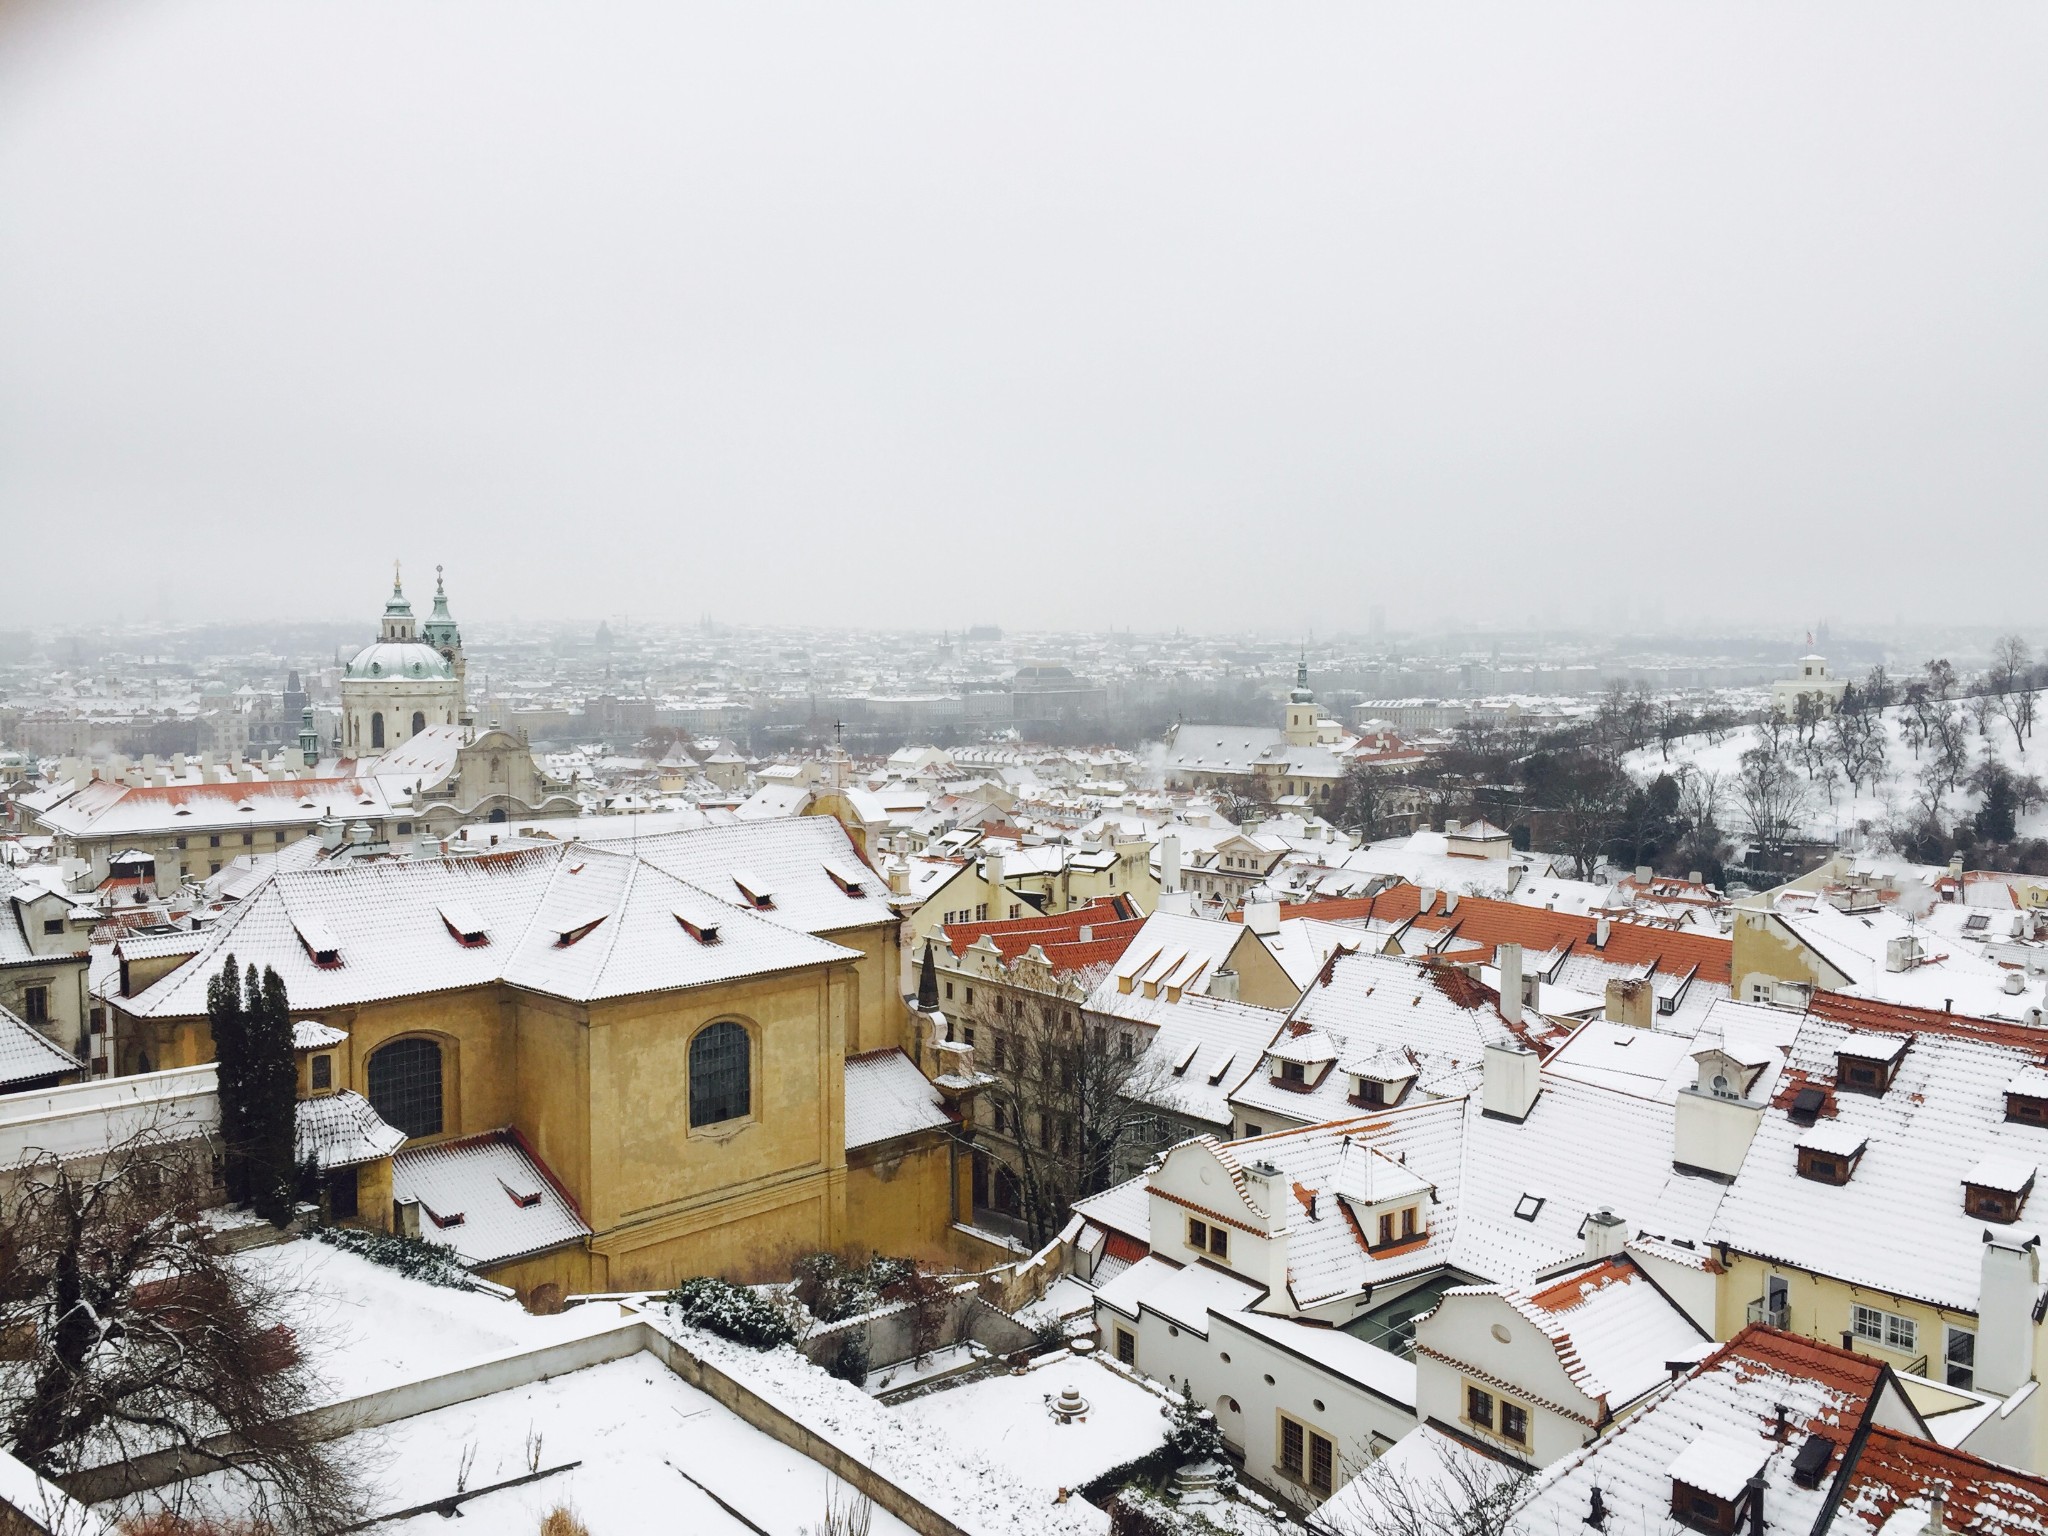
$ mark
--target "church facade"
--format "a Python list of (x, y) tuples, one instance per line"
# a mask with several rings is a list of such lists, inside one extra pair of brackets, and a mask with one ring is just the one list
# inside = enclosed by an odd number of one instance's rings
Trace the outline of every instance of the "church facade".
[(396, 747), (434, 726), (456, 726), (466, 719), (465, 668), (459, 629), (451, 615), (439, 571), (433, 612), (423, 629), (418, 625), (396, 569), (393, 590), (383, 612), (378, 639), (358, 651), (343, 668), (340, 686), (342, 695), (341, 756), (357, 758), (378, 754)]

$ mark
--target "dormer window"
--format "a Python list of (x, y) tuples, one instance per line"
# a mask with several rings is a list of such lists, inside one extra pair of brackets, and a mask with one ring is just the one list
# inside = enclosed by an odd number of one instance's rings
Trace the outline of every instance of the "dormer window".
[(1849, 1182), (1867, 1144), (1867, 1140), (1862, 1133), (1836, 1122), (1815, 1126), (1796, 1142), (1799, 1177), (1842, 1186)]
[(1762, 1471), (1766, 1460), (1753, 1441), (1743, 1442), (1707, 1432), (1692, 1440), (1667, 1470), (1672, 1484), (1670, 1511), (1673, 1519), (1696, 1530), (1723, 1536), (1738, 1529), (1755, 1494), (1748, 1484)]
[(1294, 1061), (1283, 1061), (1277, 1064), (1279, 1069), (1276, 1081), (1282, 1085), (1300, 1091), (1306, 1091), (1307, 1083), (1305, 1067), (1302, 1063)]
[(2038, 1066), (2029, 1066), (2014, 1077), (2005, 1087), (2006, 1105), (2005, 1118), (2012, 1122), (2035, 1125), (2048, 1125), (2048, 1070)]
[(1965, 1213), (1971, 1218), (2009, 1225), (2018, 1219), (2031, 1192), (2036, 1176), (2036, 1165), (2017, 1158), (1995, 1154), (1982, 1159), (1966, 1173), (1963, 1180)]
[(1844, 1037), (1837, 1049), (1837, 1091), (1881, 1097), (1890, 1087), (1911, 1038), (1906, 1036), (1883, 1036), (1857, 1032)]

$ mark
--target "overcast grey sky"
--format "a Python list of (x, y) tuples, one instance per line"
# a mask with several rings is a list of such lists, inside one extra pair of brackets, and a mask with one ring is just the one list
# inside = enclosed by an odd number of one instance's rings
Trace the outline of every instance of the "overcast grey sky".
[(2039, 618), (2048, 527), (2048, 10), (2036, 4), (942, 4), (116, 3), (0, 4), (0, 623), (99, 613), (374, 615), (392, 558), (448, 565), (459, 612), (1031, 626), (1360, 627), (1373, 603), (1394, 623), (1619, 620), (1623, 602), (1685, 618)]

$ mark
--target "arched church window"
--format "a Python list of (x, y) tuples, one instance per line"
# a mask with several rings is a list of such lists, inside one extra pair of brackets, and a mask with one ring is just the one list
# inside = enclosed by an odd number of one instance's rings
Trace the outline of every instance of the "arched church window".
[(693, 1128), (745, 1117), (751, 1109), (751, 1040), (745, 1027), (727, 1020), (710, 1025), (692, 1039), (688, 1052), (690, 1124)]
[(424, 730), (426, 723), (424, 713), (416, 711), (412, 718), (412, 732), (415, 736)]
[(439, 1135), (443, 1127), (441, 1047), (435, 1040), (409, 1037), (381, 1046), (370, 1058), (368, 1065), (369, 1099), (374, 1109), (387, 1122), (412, 1137)]
[(382, 712), (372, 712), (371, 721), (371, 745), (373, 749), (382, 749), (385, 744), (385, 735), (384, 718)]

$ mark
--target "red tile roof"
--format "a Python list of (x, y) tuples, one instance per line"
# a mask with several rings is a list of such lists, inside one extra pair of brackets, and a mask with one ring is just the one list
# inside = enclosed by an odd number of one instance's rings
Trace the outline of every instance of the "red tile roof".
[[(946, 925), (944, 932), (949, 947), (956, 957), (985, 935), (993, 940), (1005, 964), (1012, 963), (1036, 943), (1057, 972), (1073, 971), (1117, 960), (1145, 922), (1124, 896), (1103, 898), (1061, 914), (1030, 913), (1017, 919)], [(1089, 937), (1082, 939), (1080, 929), (1089, 928)]]
[(1943, 1035), (2038, 1052), (2048, 1040), (2041, 1030), (2010, 1021), (1991, 1020), (1824, 991), (1814, 992), (1807, 1007), (1810, 1014), (1863, 1031), (1903, 1033), (1923, 1033)]
[(1428, 915), (1419, 916), (1421, 889), (1402, 883), (1372, 897), (1325, 900), (1281, 906), (1282, 919), (1305, 917), (1328, 921), (1375, 919), (1396, 923), (1411, 921), (1427, 932), (1455, 931), (1458, 946), (1492, 948), (1506, 941), (1537, 951), (1571, 949), (1625, 966), (1653, 963), (1661, 974), (1683, 975), (1696, 969), (1701, 980), (1727, 984), (1731, 976), (1732, 941), (1726, 937), (1676, 931), (1618, 921), (1610, 923), (1606, 946), (1596, 946), (1597, 922), (1594, 918), (1475, 896), (1459, 896), (1454, 913), (1444, 914), (1440, 897)]

